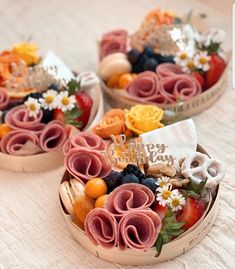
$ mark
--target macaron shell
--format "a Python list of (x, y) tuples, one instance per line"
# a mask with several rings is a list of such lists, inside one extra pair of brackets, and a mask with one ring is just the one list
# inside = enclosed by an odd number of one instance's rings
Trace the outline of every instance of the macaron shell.
[(65, 208), (69, 214), (73, 214), (73, 208), (75, 201), (72, 192), (71, 193), (69, 182), (65, 181), (60, 186), (60, 191), (59, 191), (62, 202)]
[(99, 73), (101, 78), (106, 81), (107, 80), (112, 76), (118, 74), (130, 73), (132, 69), (131, 65), (127, 59), (121, 58), (110, 59), (104, 66), (103, 64), (101, 68), (100, 66)]
[(101, 66), (98, 68), (102, 68), (104, 64), (105, 65), (110, 61), (112, 61), (116, 59), (127, 59), (127, 55), (123, 53), (114, 53), (110, 54), (103, 58), (102, 61), (101, 61), (99, 66)]

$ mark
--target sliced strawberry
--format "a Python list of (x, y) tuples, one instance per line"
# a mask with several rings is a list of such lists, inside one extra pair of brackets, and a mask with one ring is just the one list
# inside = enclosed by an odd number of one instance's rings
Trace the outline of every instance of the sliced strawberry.
[(226, 66), (226, 65), (224, 61), (220, 56), (216, 54), (212, 54), (211, 57), (210, 64), (210, 68), (205, 74), (206, 87), (207, 89), (213, 86), (220, 78)]
[(161, 206), (156, 200), (153, 204), (152, 209), (154, 211), (158, 214), (161, 220), (165, 217), (168, 207), (166, 206)]
[(200, 199), (194, 198), (196, 197), (190, 197), (190, 196), (186, 199), (186, 203), (184, 206), (182, 210), (178, 211), (176, 218), (178, 222), (185, 222), (184, 226), (182, 227), (186, 230), (193, 226), (201, 217), (205, 211), (205, 206), (204, 202)]
[(203, 76), (200, 72), (196, 71), (193, 71), (192, 74), (193, 77), (198, 81), (202, 88), (203, 89), (205, 89), (205, 80)]
[(75, 96), (76, 96), (77, 104), (78, 107), (82, 112), (81, 116), (80, 116), (76, 119), (77, 121), (82, 123), (82, 127), (78, 129), (84, 129), (88, 122), (90, 115), (91, 110), (93, 103), (93, 101), (91, 97), (86, 93), (81, 91), (82, 92), (77, 92)]
[(65, 121), (64, 113), (61, 111), (62, 110), (57, 108), (53, 110), (53, 116), (52, 116), (54, 120), (58, 120), (62, 122), (66, 122)]

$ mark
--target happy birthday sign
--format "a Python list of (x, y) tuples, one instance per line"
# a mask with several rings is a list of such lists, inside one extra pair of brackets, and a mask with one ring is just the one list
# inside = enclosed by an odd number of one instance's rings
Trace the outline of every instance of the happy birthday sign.
[(143, 164), (148, 163), (154, 163), (158, 162), (165, 163), (169, 165), (174, 165), (176, 158), (172, 155), (166, 154), (166, 150), (168, 146), (164, 144), (155, 144), (153, 143), (145, 144), (139, 139), (132, 140), (132, 141), (127, 143), (127, 139), (125, 135), (121, 135), (116, 137), (112, 135), (111, 138), (113, 142), (111, 144), (106, 151), (106, 155), (114, 166), (120, 162), (133, 163)]

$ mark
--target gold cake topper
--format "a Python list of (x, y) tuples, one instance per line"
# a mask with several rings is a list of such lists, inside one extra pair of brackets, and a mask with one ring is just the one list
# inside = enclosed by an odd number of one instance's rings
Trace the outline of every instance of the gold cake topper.
[(140, 164), (151, 163), (156, 163), (158, 162), (165, 163), (168, 165), (174, 165), (176, 158), (172, 155), (166, 154), (166, 150), (168, 146), (164, 144), (155, 144), (151, 143), (145, 144), (142, 142), (140, 138), (134, 139), (127, 141), (126, 135), (122, 134), (118, 136), (111, 135), (112, 142), (107, 148), (105, 153), (107, 157), (110, 161), (112, 165), (116, 166), (119, 162), (134, 163)]

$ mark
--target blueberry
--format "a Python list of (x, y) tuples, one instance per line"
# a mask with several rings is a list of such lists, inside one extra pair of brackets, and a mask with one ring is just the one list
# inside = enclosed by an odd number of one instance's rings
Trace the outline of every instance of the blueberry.
[(156, 53), (155, 52), (154, 57), (158, 62), (159, 64), (163, 62), (164, 58), (164, 56), (160, 55), (162, 54)]
[(162, 63), (175, 63), (174, 60), (174, 56), (172, 55), (168, 55), (170, 56), (164, 56), (163, 59)]
[(60, 87), (56, 84), (55, 83), (51, 84), (48, 88), (48, 89), (52, 89), (57, 91), (59, 88)]
[(133, 66), (135, 63), (137, 63), (138, 60), (141, 55), (141, 52), (137, 51), (139, 50), (133, 49), (129, 51), (127, 55), (128, 59)]
[(35, 93), (31, 93), (27, 95), (24, 97), (23, 102), (27, 101), (29, 97), (31, 97), (37, 99), (41, 98), (42, 97), (42, 93), (36, 92)]
[(150, 57), (153, 57), (154, 56), (154, 52), (152, 48), (148, 46), (149, 47), (145, 47), (143, 53)]
[(154, 179), (150, 177), (146, 178), (142, 181), (142, 184), (149, 188), (150, 189), (155, 193), (158, 186), (156, 184)]
[(46, 123), (50, 122), (53, 118), (53, 112), (51, 110), (47, 109), (43, 109), (42, 112), (43, 110), (43, 116), (41, 122)]
[(139, 183), (139, 180), (137, 176), (133, 174), (128, 174), (124, 176), (123, 176), (122, 180), (122, 184), (131, 183)]
[(137, 62), (133, 67), (134, 74), (135, 73), (139, 73), (144, 71), (144, 66), (146, 62), (149, 58), (147, 55), (143, 54), (139, 57), (139, 58)]
[(144, 70), (149, 71), (155, 71), (158, 64), (158, 62), (155, 58), (151, 58), (147, 60), (144, 65)]
[(123, 176), (121, 172), (113, 171), (108, 175), (110, 176), (108, 176), (104, 179), (108, 188), (108, 192), (110, 192), (122, 184), (122, 180)]

